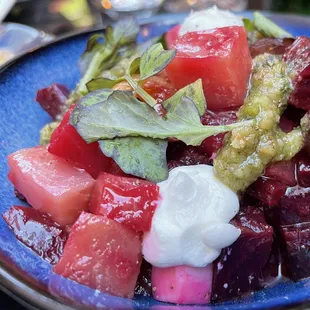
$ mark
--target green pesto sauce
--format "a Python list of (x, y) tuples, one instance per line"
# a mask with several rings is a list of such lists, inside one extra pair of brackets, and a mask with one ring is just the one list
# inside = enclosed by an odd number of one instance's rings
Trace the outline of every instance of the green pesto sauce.
[(236, 192), (243, 191), (260, 176), (264, 173), (265, 167), (270, 163), (275, 161), (291, 159), (295, 154), (299, 152), (303, 145), (303, 135), (299, 127), (286, 134), (278, 127), (280, 117), (287, 105), (287, 100), (291, 90), (291, 81), (289, 77), (286, 73), (286, 65), (278, 56), (266, 54), (255, 57), (253, 67), (253, 74), (251, 80), (251, 90), (243, 105), (238, 112), (238, 120), (253, 119), (253, 124), (235, 129), (225, 137), (224, 145), (218, 153), (214, 161), (215, 173), (220, 180)]

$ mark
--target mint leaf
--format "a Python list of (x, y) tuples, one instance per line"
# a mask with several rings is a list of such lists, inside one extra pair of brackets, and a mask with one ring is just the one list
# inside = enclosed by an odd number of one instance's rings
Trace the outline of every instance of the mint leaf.
[(96, 91), (96, 90), (105, 88), (110, 89), (114, 87), (115, 85), (121, 81), (121, 79), (115, 80), (110, 79), (106, 78), (95, 78), (97, 79), (93, 79), (86, 84), (86, 86), (88, 90), (88, 92), (91, 92)]
[(129, 137), (125, 138), (116, 138), (112, 140), (105, 140), (99, 141), (100, 148), (107, 157), (112, 157), (125, 173), (131, 174), (157, 183), (164, 180), (168, 177), (168, 171), (166, 159), (166, 151), (168, 143), (167, 140), (150, 139), (141, 137)]
[(121, 20), (116, 23), (113, 28), (113, 35), (112, 35), (114, 43), (121, 44), (119, 45), (124, 45), (132, 42), (135, 41), (137, 35), (138, 35), (140, 28), (135, 19), (135, 18), (131, 17), (127, 17), (127, 18)]
[(144, 80), (162, 71), (172, 60), (176, 55), (176, 50), (164, 50), (162, 44), (158, 43), (153, 45), (146, 50), (141, 57), (140, 68), (140, 80)]
[(138, 58), (134, 59), (130, 65), (128, 69), (128, 74), (131, 75), (137, 73), (139, 70), (141, 59), (139, 56)]
[(245, 28), (247, 32), (251, 32), (256, 30), (255, 26), (254, 25), (253, 21), (247, 18), (243, 18), (243, 23)]
[(176, 107), (181, 101), (181, 98), (185, 96), (186, 97), (191, 98), (199, 112), (200, 116), (204, 115), (206, 110), (206, 100), (204, 95), (202, 83), (201, 79), (199, 79), (193, 83), (188, 85), (181, 89), (171, 97), (163, 103), (164, 108), (172, 114)]
[(254, 12), (254, 20), (253, 22), (256, 29), (264, 35), (268, 37), (277, 38), (293, 38), (293, 36), (277, 25), (269, 19), (267, 18), (262, 14), (258, 12)]
[(71, 117), (71, 121), (79, 133), (87, 142), (91, 142), (100, 140), (111, 139), (118, 137), (143, 137), (157, 139), (167, 139), (171, 137), (177, 138), (189, 145), (200, 145), (203, 140), (208, 137), (220, 133), (228, 131), (234, 128), (239, 127), (247, 123), (245, 122), (222, 126), (203, 126), (200, 121), (200, 117), (197, 109), (194, 103), (188, 97), (182, 97), (179, 103), (175, 108), (173, 112), (167, 113), (165, 119), (161, 118), (152, 108), (136, 99), (131, 92), (114, 91), (108, 98), (99, 103), (89, 106), (87, 97), (82, 98), (79, 104), (85, 107), (80, 110), (78, 117)]

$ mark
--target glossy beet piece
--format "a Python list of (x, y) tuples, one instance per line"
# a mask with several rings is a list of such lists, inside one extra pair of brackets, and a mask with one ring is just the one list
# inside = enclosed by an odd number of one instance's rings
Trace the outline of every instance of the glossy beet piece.
[(159, 193), (159, 187), (154, 183), (148, 181), (135, 178), (122, 177), (102, 172), (96, 181), (90, 206), (90, 211), (95, 214), (107, 216), (109, 218), (136, 231), (141, 231), (145, 232), (150, 230), (153, 215), (160, 198)]
[(152, 272), (152, 265), (147, 262), (147, 261), (143, 259), (142, 262), (139, 275), (137, 281), (135, 289), (135, 294), (147, 297), (152, 295), (152, 284), (151, 280)]
[(208, 304), (211, 296), (213, 264), (210, 264), (205, 267), (180, 266), (164, 268), (160, 268), (153, 266), (152, 271), (152, 277), (153, 297), (157, 300), (165, 302), (181, 304)]
[(81, 211), (87, 210), (94, 183), (94, 179), (85, 171), (77, 168), (63, 159), (48, 152), (45, 147), (33, 147), (35, 148), (23, 149), (18, 151), (8, 156), (8, 162), (10, 169), (8, 177), (15, 187), (27, 200), (36, 210), (50, 214), (55, 222), (63, 226), (71, 224), (77, 219)]
[(36, 100), (41, 106), (54, 120), (58, 118), (56, 117), (60, 115), (64, 112), (66, 101), (70, 93), (69, 89), (65, 86), (60, 84), (54, 84), (49, 87), (38, 90), (36, 98)]
[[(310, 108), (310, 64), (298, 75), (298, 76), (295, 81), (295, 85), (293, 90), (289, 98), (289, 104), (293, 105), (294, 106), (305, 110), (309, 110)], [(310, 59), (309, 62), (310, 63)]]
[(310, 39), (306, 37), (302, 36), (299, 36), (291, 46), (287, 48), (283, 57), (284, 60), (287, 64), (289, 72), (290, 72), (295, 75), (295, 83), (298, 79), (299, 75), (310, 63)]
[(264, 39), (257, 40), (254, 44), (250, 45), (250, 49), (251, 55), (253, 58), (261, 54), (268, 53), (268, 54), (283, 55), (288, 47), (291, 46), (294, 41), (294, 39), (290, 38), (278, 39), (280, 38), (262, 38)]
[(291, 105), (289, 105), (281, 116), (280, 121), (280, 128), (285, 132), (289, 132), (295, 128), (296, 127), (300, 125), (301, 118), (304, 116), (305, 112), (304, 110), (297, 108)]
[(290, 225), (281, 227), (281, 234), (284, 240), (285, 248), (287, 253), (289, 270), (293, 280), (297, 281), (304, 278), (310, 277), (310, 259), (309, 255), (310, 247), (310, 222), (305, 223)]
[(47, 150), (51, 153), (67, 160), (77, 167), (84, 169), (93, 177), (96, 178), (102, 170), (104, 172), (113, 160), (104, 155), (100, 149), (97, 142), (87, 144), (70, 123), (70, 116), (76, 105), (72, 105), (63, 118), (59, 126), (56, 128), (51, 137), (50, 144)]
[(53, 221), (49, 215), (40, 213), (33, 208), (21, 206), (12, 206), (8, 211), (3, 214), (4, 219), (15, 235), (17, 239), (30, 248), (48, 262), (54, 265), (58, 262), (63, 253), (64, 246), (68, 236), (67, 229), (61, 227)]
[(232, 299), (241, 296), (258, 288), (259, 282), (259, 275), (269, 258), (273, 239), (273, 230), (271, 226), (267, 225), (263, 213), (259, 208), (249, 207), (242, 211), (232, 220), (232, 224), (241, 229), (241, 236), (231, 246), (224, 249), (219, 257), (214, 263), (213, 277), (212, 300), (218, 302)]
[(172, 47), (177, 50), (177, 56), (167, 65), (166, 70), (169, 78), (174, 86), (179, 89), (201, 78), (209, 110), (217, 110), (228, 109), (242, 105), (247, 92), (248, 82), (251, 73), (252, 61), (249, 50), (246, 32), (244, 27), (233, 26), (214, 29), (213, 31), (190, 32), (180, 37)]
[(297, 174), (299, 185), (303, 187), (310, 187), (310, 160), (309, 156), (306, 155), (308, 154), (302, 154), (298, 160), (297, 169)]
[(273, 206), (279, 203), (280, 200), (285, 193), (288, 187), (284, 183), (273, 180), (268, 178), (262, 177), (261, 177), (256, 181), (248, 188), (247, 193), (248, 193), (262, 202), (268, 206)]
[[(236, 114), (236, 110), (214, 112), (209, 110), (208, 109), (203, 117), (202, 115), (201, 121), (203, 125), (217, 126), (218, 125), (227, 125), (236, 122), (237, 118)], [(217, 151), (221, 148), (223, 144), (223, 140), (225, 136), (225, 132), (205, 139), (200, 146), (200, 148), (202, 151), (207, 153), (210, 157), (214, 157)]]
[(283, 183), (289, 186), (295, 186), (297, 183), (295, 175), (295, 170), (296, 164), (294, 160), (291, 160), (287, 161), (281, 161), (270, 164), (265, 170), (265, 172), (264, 176)]
[(171, 148), (173, 148), (175, 144), (177, 149), (180, 151), (174, 153), (174, 156), (169, 156), (167, 157), (172, 159), (168, 160), (168, 166), (169, 170), (181, 166), (197, 165), (202, 164), (210, 164), (210, 160), (208, 155), (200, 150), (199, 147), (184, 146), (186, 147), (182, 148), (179, 144), (178, 146), (178, 142), (173, 142), (169, 144), (171, 144), (170, 150), (169, 152), (172, 153), (173, 151), (172, 152)]
[(269, 220), (273, 226), (278, 227), (282, 225), (288, 225), (306, 222), (310, 221), (310, 188), (295, 187), (291, 188), (288, 188), (285, 194), (279, 201), (278, 205), (266, 209), (266, 215), (268, 216)]
[(68, 278), (79, 283), (112, 295), (131, 298), (133, 297), (134, 291), (140, 268), (142, 257), (140, 235), (118, 223), (105, 217), (83, 212), (73, 226), (65, 247), (63, 256), (53, 270), (58, 274)]

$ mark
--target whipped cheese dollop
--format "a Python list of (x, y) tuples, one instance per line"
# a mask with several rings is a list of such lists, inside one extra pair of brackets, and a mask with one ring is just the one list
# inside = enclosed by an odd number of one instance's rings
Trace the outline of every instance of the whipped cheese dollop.
[(182, 265), (187, 265), (197, 267), (203, 267), (212, 262), (219, 256), (221, 249), (230, 245), (240, 236), (240, 230), (228, 223), (239, 212), (239, 201), (237, 195), (225, 185), (216, 178), (212, 166), (204, 165), (178, 167), (170, 171), (168, 179), (158, 184), (160, 188), (160, 194), (162, 199), (159, 203), (153, 217), (151, 230), (143, 235), (143, 254), (145, 259), (154, 266), (161, 267), (168, 267)]
[(226, 10), (221, 10), (216, 7), (218, 6), (212, 6), (214, 7), (204, 10), (195, 12), (191, 12), (189, 16), (185, 20), (182, 25), (179, 31), (180, 36), (185, 34), (189, 32), (204, 31), (219, 28), (231, 26), (244, 26), (242, 19), (238, 16)]

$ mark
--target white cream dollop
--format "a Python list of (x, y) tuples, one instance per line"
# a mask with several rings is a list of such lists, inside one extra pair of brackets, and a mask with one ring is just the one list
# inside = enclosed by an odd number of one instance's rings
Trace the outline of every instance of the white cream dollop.
[(240, 236), (240, 230), (228, 223), (239, 212), (239, 201), (237, 195), (215, 177), (213, 167), (206, 165), (197, 165), (191, 166), (178, 167), (170, 171), (168, 179), (158, 184), (160, 189), (161, 200), (154, 214), (150, 231), (144, 234), (143, 241), (143, 254), (145, 259), (154, 266), (161, 267), (168, 267), (182, 265), (187, 265), (197, 267), (203, 267), (212, 262), (219, 256), (221, 249), (230, 245)]
[(218, 6), (212, 6), (214, 7), (204, 10), (195, 12), (191, 12), (189, 16), (185, 20), (182, 25), (179, 31), (179, 35), (183, 35), (189, 32), (204, 31), (210, 30), (212, 29), (225, 27), (232, 26), (244, 26), (242, 19), (238, 16), (226, 10), (221, 10), (216, 7)]

